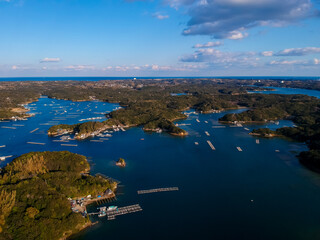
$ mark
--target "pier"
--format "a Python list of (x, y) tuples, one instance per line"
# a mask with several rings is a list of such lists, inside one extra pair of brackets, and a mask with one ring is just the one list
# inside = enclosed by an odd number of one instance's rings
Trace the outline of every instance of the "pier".
[(139, 204), (134, 204), (136, 205), (132, 205), (124, 207), (118, 208), (114, 210), (107, 211), (107, 216), (108, 220), (114, 220), (116, 216), (123, 215), (127, 214), (132, 213), (138, 212), (143, 210)]
[(143, 194), (145, 194), (160, 192), (176, 191), (179, 191), (179, 188), (177, 187), (171, 187), (167, 188), (161, 188), (146, 190), (140, 190), (136, 192), (140, 195)]
[(212, 143), (210, 143), (212, 142), (208, 140), (207, 142), (210, 147), (212, 150), (216, 150)]

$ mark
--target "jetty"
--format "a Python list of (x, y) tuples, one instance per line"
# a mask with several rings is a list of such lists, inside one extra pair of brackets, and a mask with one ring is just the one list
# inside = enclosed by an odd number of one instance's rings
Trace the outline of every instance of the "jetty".
[(210, 143), (212, 142), (208, 140), (207, 142), (210, 147), (212, 150), (216, 150), (212, 143)]
[(27, 144), (40, 145), (45, 145), (45, 143), (33, 142), (27, 142)]
[(161, 188), (146, 190), (140, 190), (136, 192), (140, 195), (143, 194), (145, 194), (160, 192), (176, 191), (179, 191), (179, 188), (177, 187), (171, 187), (167, 188)]
[(242, 147), (236, 147), (239, 152), (240, 152), (244, 151), (240, 148)]
[(132, 213), (138, 212), (143, 210), (139, 204), (134, 204), (136, 205), (124, 206), (126, 207), (117, 208), (114, 210), (107, 210), (107, 219), (110, 220), (114, 220), (116, 216), (123, 215), (127, 214)]
[(36, 131), (40, 129), (38, 128), (35, 129), (31, 131), (30, 132), (30, 133), (34, 133)]

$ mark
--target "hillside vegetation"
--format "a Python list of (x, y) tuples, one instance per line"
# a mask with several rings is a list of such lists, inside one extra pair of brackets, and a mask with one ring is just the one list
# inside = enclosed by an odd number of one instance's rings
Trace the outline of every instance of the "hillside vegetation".
[(67, 198), (86, 196), (90, 194), (96, 196), (109, 188), (114, 190), (116, 183), (110, 181), (100, 177), (96, 177), (86, 174), (90, 168), (88, 162), (84, 156), (65, 151), (61, 152), (33, 152), (20, 156), (14, 160), (2, 170), (0, 177), (0, 239), (15, 239), (19, 240), (36, 239), (59, 239), (70, 235), (78, 231), (91, 221), (87, 218), (83, 218), (81, 214), (77, 214), (71, 211), (70, 203)]

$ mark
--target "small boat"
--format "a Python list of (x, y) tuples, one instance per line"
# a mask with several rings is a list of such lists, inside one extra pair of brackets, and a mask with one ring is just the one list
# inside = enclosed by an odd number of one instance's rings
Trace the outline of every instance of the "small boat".
[(116, 206), (109, 206), (107, 209), (107, 211), (114, 211), (118, 209), (118, 207)]
[(98, 217), (104, 217), (108, 214), (104, 211), (100, 212), (99, 211)]

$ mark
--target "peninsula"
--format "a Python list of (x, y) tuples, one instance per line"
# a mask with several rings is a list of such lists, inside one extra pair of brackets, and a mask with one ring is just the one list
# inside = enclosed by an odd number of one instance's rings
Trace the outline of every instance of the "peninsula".
[(91, 195), (93, 198), (106, 192), (112, 192), (117, 188), (117, 183), (99, 176), (94, 177), (88, 174), (90, 167), (84, 156), (65, 151), (60, 152), (32, 152), (21, 156), (15, 159), (3, 169), (0, 175), (0, 239), (65, 239), (69, 236), (77, 232), (91, 224), (90, 219), (76, 212), (72, 211), (69, 199), (76, 199), (85, 196)]

